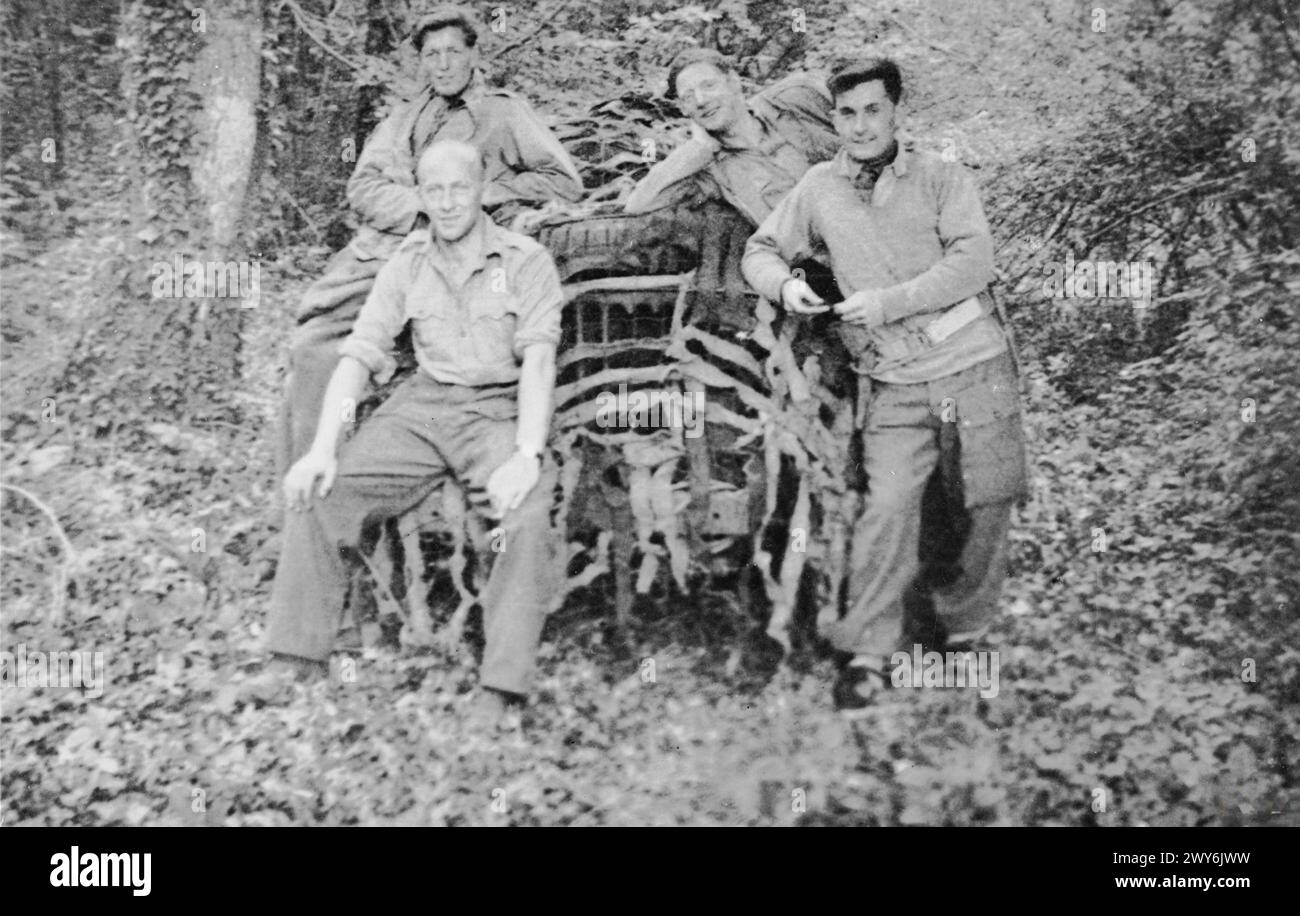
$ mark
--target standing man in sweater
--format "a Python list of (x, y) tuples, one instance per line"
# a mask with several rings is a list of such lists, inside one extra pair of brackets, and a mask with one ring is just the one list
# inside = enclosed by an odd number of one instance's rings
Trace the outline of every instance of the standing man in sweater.
[(901, 145), (895, 137), (896, 108), (902, 93), (902, 76), (892, 60), (874, 59), (841, 66), (828, 79), (841, 149), (832, 161), (812, 167), (749, 240), (743, 262), (744, 276), (759, 293), (794, 313), (815, 314), (831, 310), (789, 266), (817, 254), (828, 257), (837, 282), (848, 298), (833, 307), (843, 339), (873, 395), (862, 432), (868, 487), (867, 505), (854, 528), (848, 612), (826, 635), (839, 654), (842, 669), (833, 693), (838, 709), (860, 710), (888, 679), (889, 658), (903, 646), (903, 598), (917, 573), (922, 499), (930, 475), (938, 466), (951, 499), (966, 510), (952, 523), (964, 529), (964, 546), (950, 581), (933, 590), (934, 606), (952, 648), (981, 639), (995, 612), (1005, 572), (1009, 524), (1013, 504), (1027, 492), (1017, 375), (1010, 344), (986, 288), (993, 278), (993, 243), (975, 183), (963, 166)]

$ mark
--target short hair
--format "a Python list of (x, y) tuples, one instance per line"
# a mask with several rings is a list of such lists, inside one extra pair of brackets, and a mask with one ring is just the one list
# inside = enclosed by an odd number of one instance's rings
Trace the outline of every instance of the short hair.
[(467, 155), (472, 154), (472, 158), (477, 162), (479, 169), (479, 179), (485, 181), (487, 173), (487, 159), (482, 149), (467, 141), (447, 139), (435, 141), (428, 146), (420, 156), (416, 166), (417, 185), (422, 179), (422, 167), (435, 151), (442, 152), (449, 148), (456, 149)]
[(833, 68), (826, 85), (833, 99), (863, 83), (878, 80), (882, 82), (887, 96), (893, 104), (897, 104), (902, 94), (902, 76), (898, 64), (887, 58), (869, 58), (841, 62)]
[(428, 34), (450, 27), (457, 28), (462, 34), (466, 47), (475, 48), (479, 37), (480, 29), (475, 13), (467, 7), (445, 4), (437, 7), (418, 21), (411, 34), (411, 42), (417, 53), (421, 51), (423, 43)]
[(681, 73), (687, 68), (696, 64), (709, 64), (724, 74), (737, 73), (734, 64), (718, 51), (706, 48), (690, 47), (678, 53), (670, 64), (668, 75), (668, 84), (665, 97), (674, 101), (677, 97), (676, 82)]

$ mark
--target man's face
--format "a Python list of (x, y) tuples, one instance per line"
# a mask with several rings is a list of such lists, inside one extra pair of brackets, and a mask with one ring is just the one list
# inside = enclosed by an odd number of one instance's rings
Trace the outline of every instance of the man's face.
[(856, 160), (865, 160), (881, 156), (894, 140), (896, 106), (887, 96), (883, 82), (878, 79), (856, 85), (837, 96), (834, 102), (833, 120), (835, 129), (849, 156)]
[(426, 34), (421, 47), (419, 67), (419, 74), (423, 83), (431, 86), (438, 95), (445, 97), (456, 97), (467, 87), (478, 62), (477, 48), (471, 48), (466, 45), (462, 31), (453, 25)]
[(481, 211), (484, 183), (480, 167), (475, 158), (466, 154), (449, 154), (427, 163), (421, 171), (419, 191), (435, 235), (444, 242), (455, 242), (464, 237), (472, 228)]
[(733, 74), (725, 74), (709, 63), (696, 63), (685, 68), (677, 75), (676, 90), (682, 112), (710, 134), (723, 134), (738, 121), (745, 107), (745, 102), (738, 78)]

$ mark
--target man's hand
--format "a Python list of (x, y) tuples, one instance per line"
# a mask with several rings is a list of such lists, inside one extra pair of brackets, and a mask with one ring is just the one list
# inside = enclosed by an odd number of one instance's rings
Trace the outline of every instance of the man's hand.
[(718, 140), (706, 130), (698, 124), (692, 121), (690, 124), (690, 139), (706, 147), (710, 154), (715, 155), (721, 150), (721, 146)]
[(283, 490), (288, 508), (293, 511), (302, 511), (309, 506), (314, 489), (319, 498), (325, 498), (332, 488), (337, 471), (337, 459), (333, 454), (321, 453), (314, 450), (309, 452), (291, 467), (284, 479)]
[(508, 512), (517, 509), (540, 478), (540, 458), (527, 456), (516, 450), (509, 459), (492, 473), (486, 485), (486, 489), (490, 502), (493, 517), (500, 519)]
[(788, 311), (799, 314), (822, 314), (831, 308), (814, 292), (804, 280), (793, 276), (783, 284), (781, 288), (782, 305)]
[(885, 323), (881, 290), (859, 290), (834, 307), (836, 314), (844, 321), (867, 328), (873, 328)]

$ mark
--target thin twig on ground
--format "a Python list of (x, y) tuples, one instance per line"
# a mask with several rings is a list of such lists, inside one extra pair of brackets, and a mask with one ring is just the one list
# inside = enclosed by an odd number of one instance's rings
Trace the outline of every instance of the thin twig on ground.
[(45, 515), (52, 525), (64, 551), (64, 558), (55, 587), (53, 619), (63, 620), (66, 600), (66, 586), (69, 576), (69, 571), (76, 557), (76, 553), (71, 542), (52, 509), (34, 494), (22, 487), (12, 484), (0, 483), (0, 490), (8, 490), (22, 496), (35, 506)]

